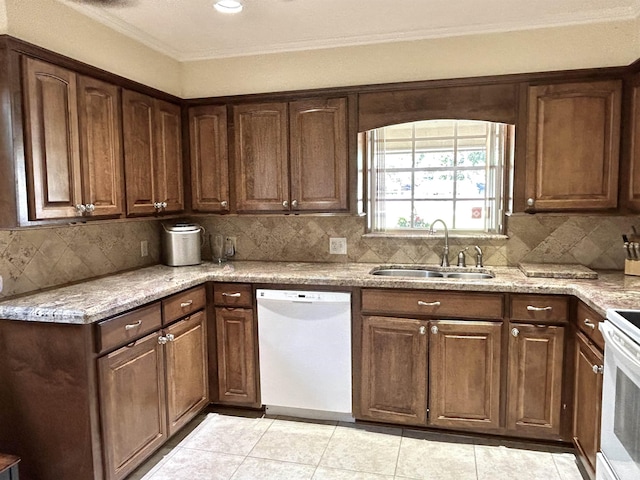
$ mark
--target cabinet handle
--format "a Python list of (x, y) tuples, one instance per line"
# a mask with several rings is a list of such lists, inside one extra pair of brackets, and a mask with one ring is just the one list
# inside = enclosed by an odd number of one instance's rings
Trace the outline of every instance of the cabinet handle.
[(294, 199), (291, 204), (293, 208), (297, 208), (298, 207), (298, 203), (297, 200)]
[(433, 334), (437, 334), (439, 330), (437, 326), (436, 327), (435, 325), (431, 327), (431, 333)]
[(173, 342), (175, 340), (175, 336), (172, 334), (168, 334), (167, 333), (166, 338), (168, 342)]
[(77, 214), (82, 215), (86, 210), (86, 208), (84, 204), (76, 204), (75, 206)]
[(134, 329), (138, 327), (142, 324), (142, 320), (138, 320), (137, 322), (130, 324), (125, 325), (125, 330), (130, 330)]
[(531, 207), (532, 205), (533, 207), (535, 202), (533, 198), (528, 198), (526, 204), (527, 202), (527, 206)]
[(233, 297), (237, 298), (241, 297), (241, 293), (237, 292), (238, 293), (230, 293), (224, 292), (223, 291), (222, 296), (229, 297)]
[(224, 208), (227, 208), (228, 206), (228, 201), (225, 200), (221, 202), (221, 206)]
[(420, 306), (440, 306), (442, 302), (438, 301), (430, 302), (425, 302), (420, 300), (416, 303)]
[(180, 305), (181, 308), (185, 308), (191, 306), (193, 304), (193, 300), (189, 300), (185, 302), (182, 302)]
[(282, 202), (282, 206), (285, 208), (288, 208), (289, 206), (289, 202), (286, 200)]
[(602, 365), (593, 365), (592, 369), (595, 375), (596, 374), (603, 374), (604, 369)]
[(554, 308), (550, 306), (540, 307), (538, 307), (530, 305), (528, 305), (527, 308), (528, 311), (532, 311), (536, 312), (543, 311), (550, 311)]
[(588, 319), (585, 319), (584, 322), (583, 322), (586, 327), (593, 329), (595, 329), (595, 323)]
[(426, 327), (424, 326), (420, 326), (419, 331), (420, 335), (425, 335), (426, 333)]
[(511, 331), (511, 335), (514, 337), (518, 337), (519, 333), (520, 333), (518, 329), (516, 328), (512, 328)]
[(160, 336), (158, 339), (158, 343), (161, 345), (165, 345), (168, 341), (167, 337), (163, 336)]

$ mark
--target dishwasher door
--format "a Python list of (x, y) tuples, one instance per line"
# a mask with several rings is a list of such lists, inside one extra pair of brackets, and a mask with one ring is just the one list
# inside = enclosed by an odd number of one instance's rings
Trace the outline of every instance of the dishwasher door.
[(258, 289), (256, 293), (257, 300), (261, 397), (268, 413), (304, 417), (352, 421), (351, 320), (351, 294), (342, 292), (291, 291)]

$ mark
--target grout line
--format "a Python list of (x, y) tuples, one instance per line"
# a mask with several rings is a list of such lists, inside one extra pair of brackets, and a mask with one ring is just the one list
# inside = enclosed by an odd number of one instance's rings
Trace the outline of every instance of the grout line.
[(315, 468), (314, 472), (311, 478), (313, 479), (319, 467), (331, 441), (335, 435), (336, 431), (338, 427), (338, 422), (336, 422), (332, 433), (327, 442), (318, 462), (318, 463)]

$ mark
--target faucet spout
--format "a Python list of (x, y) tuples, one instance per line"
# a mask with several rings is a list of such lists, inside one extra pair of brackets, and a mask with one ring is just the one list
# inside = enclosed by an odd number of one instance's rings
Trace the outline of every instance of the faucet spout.
[(441, 260), (441, 267), (449, 267), (450, 265), (448, 256), (449, 254), (449, 248), (448, 229), (446, 223), (440, 219), (435, 219), (431, 224), (429, 231), (430, 235), (434, 233), (434, 226), (437, 222), (441, 223), (444, 229), (445, 237), (445, 244)]

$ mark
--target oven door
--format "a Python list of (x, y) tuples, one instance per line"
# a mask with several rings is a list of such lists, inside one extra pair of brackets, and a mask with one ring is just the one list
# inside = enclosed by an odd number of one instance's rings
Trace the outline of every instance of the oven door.
[(640, 346), (606, 320), (600, 325), (605, 341), (605, 352), (601, 436), (601, 452), (619, 480), (640, 480)]

